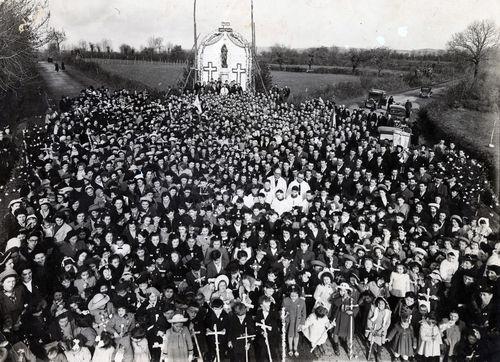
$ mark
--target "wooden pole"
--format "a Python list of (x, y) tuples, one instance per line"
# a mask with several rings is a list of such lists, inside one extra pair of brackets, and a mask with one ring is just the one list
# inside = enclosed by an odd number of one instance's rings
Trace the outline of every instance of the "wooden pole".
[(198, 357), (197, 360), (199, 361), (203, 361), (203, 357), (199, 344), (198, 340), (196, 335), (201, 333), (198, 331), (193, 330), (193, 335), (195, 342), (198, 353)]
[(249, 328), (245, 327), (245, 334), (242, 336), (236, 338), (239, 339), (244, 339), (245, 345), (245, 361), (247, 362), (249, 361), (248, 354), (248, 348), (246, 347), (249, 347), (248, 340), (249, 339), (254, 337), (257, 335), (248, 335), (248, 329)]
[[(194, 67), (196, 68), (198, 67), (197, 62), (197, 53), (198, 49), (197, 44), (197, 33), (196, 14), (196, 4), (197, 0), (194, 0), (193, 9), (194, 32)], [(196, 70), (195, 72), (194, 77), (194, 83), (196, 83), (198, 79), (197, 80), (198, 75)]]
[(225, 329), (221, 331), (219, 331), (217, 330), (217, 326), (215, 323), (213, 327), (214, 328), (213, 332), (207, 332), (206, 335), (214, 335), (215, 339), (216, 349), (216, 358), (217, 362), (221, 362), (220, 355), (219, 342), (218, 335), (225, 335)]
[(265, 342), (267, 349), (269, 360), (271, 362), (272, 362), (272, 357), (269, 343), (268, 334), (268, 330), (272, 330), (272, 327), (265, 324), (265, 320), (264, 319), (260, 322), (262, 323), (256, 323), (255, 325), (260, 327), (262, 329)]
[(282, 325), (282, 362), (285, 362), (286, 350), (286, 320), (287, 314), (285, 308), (286, 307), (282, 307), (281, 315)]
[(254, 76), (256, 69), (255, 65), (256, 61), (256, 54), (255, 50), (256, 44), (255, 46), (256, 41), (255, 36), (255, 29), (253, 5), (253, 0), (251, 0), (251, 29), (252, 35), (251, 33), (252, 39), (252, 47), (251, 51), (252, 55), (252, 76), (250, 80), (251, 82), (251, 87), (253, 92), (255, 92), (255, 80), (254, 82), (255, 76)]

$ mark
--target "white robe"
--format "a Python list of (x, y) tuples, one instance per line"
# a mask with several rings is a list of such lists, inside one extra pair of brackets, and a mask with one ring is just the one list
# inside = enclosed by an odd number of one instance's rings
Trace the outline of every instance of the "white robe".
[(329, 326), (330, 322), (327, 316), (318, 319), (313, 312), (306, 320), (302, 330), (304, 337), (308, 339), (311, 343), (313, 347), (319, 345), (321, 345), (326, 342), (328, 336), (327, 329)]

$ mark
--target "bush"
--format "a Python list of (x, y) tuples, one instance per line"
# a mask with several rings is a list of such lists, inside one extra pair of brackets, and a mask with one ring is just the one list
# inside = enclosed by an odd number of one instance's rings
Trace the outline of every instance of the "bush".
[(325, 74), (334, 74), (355, 75), (359, 75), (363, 73), (357, 69), (356, 69), (354, 73), (352, 72), (352, 68), (336, 67), (318, 67), (312, 69), (312, 73)]
[(332, 74), (355, 75), (360, 75), (366, 73), (371, 73), (366, 70), (362, 71), (357, 69), (353, 74), (352, 68), (348, 67), (314, 67), (309, 71), (308, 66), (304, 65), (289, 65), (283, 66), (280, 70), (280, 66), (275, 64), (270, 64), (269, 67), (271, 71), (276, 71), (297, 72), (301, 73), (302, 72), (308, 72), (318, 74)]
[(265, 92), (265, 90), (269, 91), (272, 87), (273, 82), (272, 77), (268, 63), (263, 60), (259, 60), (258, 63), (260, 70), (260, 75), (255, 72), (253, 73), (255, 88), (256, 92), (261, 93)]
[(360, 76), (360, 84), (363, 89), (368, 90), (372, 88), (376, 88), (388, 91), (395, 91), (408, 88), (408, 85), (405, 83), (404, 78), (393, 74), (389, 74), (383, 77), (367, 76)]
[(314, 98), (318, 98), (320, 97), (325, 100), (330, 99), (334, 99), (338, 101), (343, 100), (360, 97), (365, 94), (365, 90), (357, 80), (353, 82), (340, 82), (336, 84), (330, 84), (321, 88), (315, 89), (306, 95), (306, 93), (292, 94), (290, 98), (289, 97), (289, 102), (297, 105), (309, 99)]
[(488, 112), (495, 111), (500, 105), (500, 77), (494, 74), (486, 73), (487, 72), (481, 74), (475, 79), (465, 79), (448, 89), (445, 95), (445, 101), (448, 107), (455, 108), (463, 107), (464, 108), (481, 112)]
[[(464, 137), (464, 135), (455, 135), (449, 133), (456, 128), (448, 123), (443, 119), (450, 110), (445, 102), (437, 101), (433, 101), (420, 109), (417, 114), (418, 118), (417, 124), (422, 135), (423, 135), (432, 142), (436, 143), (441, 139), (448, 140), (452, 138), (454, 143), (460, 148), (466, 151), (469, 156), (483, 163), (485, 166), (488, 178), (496, 185), (497, 171), (495, 167), (495, 161), (489, 149), (483, 148), (479, 145), (481, 142), (473, 137)], [(455, 119), (454, 117), (448, 116), (449, 119)]]

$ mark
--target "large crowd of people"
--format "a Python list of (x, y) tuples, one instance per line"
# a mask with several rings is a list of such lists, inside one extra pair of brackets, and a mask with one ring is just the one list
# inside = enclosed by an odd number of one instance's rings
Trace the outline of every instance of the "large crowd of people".
[(312, 354), (320, 359), (329, 340), (336, 355), (354, 355), (353, 340), (364, 342), (368, 358), (380, 360), (383, 347), (396, 360), (494, 361), (500, 352), (500, 244), (486, 217), (477, 217), (477, 200), (487, 183), (483, 166), (449, 141), (406, 149), (378, 137), (377, 124), (387, 122), (385, 115), (317, 99), (296, 106), (282, 101), (284, 96), (236, 92), (175, 95), (156, 99), (146, 93), (87, 88), (74, 98), (64, 98), (60, 111), (48, 111), (43, 126), (26, 134), (26, 161), (29, 171), (18, 198), (12, 200), (4, 214), (0, 267), (0, 357), (13, 356), (27, 360), (72, 361), (222, 361), (299, 359)]

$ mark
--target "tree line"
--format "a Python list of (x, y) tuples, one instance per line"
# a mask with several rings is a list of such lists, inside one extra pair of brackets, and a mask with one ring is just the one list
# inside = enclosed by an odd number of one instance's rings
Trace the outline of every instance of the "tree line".
[[(290, 68), (296, 65), (307, 66), (310, 71), (313, 66), (332, 66), (350, 68), (352, 74), (359, 74), (359, 69), (365, 67), (375, 69), (379, 76), (384, 69), (406, 72), (424, 73), (461, 71), (469, 64), (473, 70), (474, 78), (478, 74), (481, 63), (488, 59), (492, 50), (498, 48), (498, 30), (493, 20), (482, 20), (471, 23), (464, 31), (453, 34), (445, 50), (424, 50), (400, 51), (384, 47), (369, 49), (352, 48), (346, 49), (335, 46), (328, 47), (324, 46), (304, 49), (296, 49), (281, 45), (276, 45), (259, 52), (259, 59), (266, 63), (278, 65), (280, 69)], [(93, 42), (82, 40), (70, 48), (71, 52), (86, 57), (118, 59), (130, 59), (173, 62), (184, 62), (194, 59), (193, 49), (189, 50), (183, 49), (181, 45), (175, 45), (159, 36), (152, 36), (147, 39), (146, 44), (137, 49), (126, 43), (121, 44), (114, 50), (110, 39), (104, 39), (99, 42)], [(49, 46), (49, 52), (60, 53), (60, 43), (66, 39), (63, 31), (58, 32), (54, 31), (52, 40)]]
[(314, 66), (330, 66), (347, 67), (351, 68), (352, 73), (356, 74), (361, 67), (368, 67), (375, 68), (379, 73), (384, 69), (391, 69), (405, 71), (409, 71), (411, 66), (439, 64), (446, 64), (454, 61), (455, 58), (452, 52), (441, 50), (432, 52), (420, 51), (402, 52), (385, 47), (381, 47), (370, 49), (361, 49), (355, 48), (345, 49), (334, 46), (330, 47), (318, 47), (303, 49), (295, 49), (280, 45), (275, 45), (268, 50), (260, 52), (260, 56), (268, 62), (272, 64), (277, 64), (282, 68), (288, 65), (307, 65), (310, 69)]
[[(84, 40), (80, 40), (68, 49), (73, 54), (77, 54), (85, 58), (126, 59), (146, 60), (151, 61), (176, 62), (184, 62), (192, 58), (193, 52), (182, 48), (182, 45), (175, 45), (170, 42), (165, 42), (162, 37), (152, 36), (147, 39), (146, 45), (137, 49), (129, 44), (121, 43), (115, 50), (110, 39), (103, 39), (98, 42), (93, 42)], [(54, 45), (52, 45), (50, 54), (55, 55), (59, 53)]]
[(354, 75), (362, 67), (370, 67), (376, 69), (379, 76), (383, 69), (389, 69), (403, 71), (429, 71), (429, 67), (433, 69), (456, 67), (461, 70), (465, 65), (470, 65), (475, 79), (478, 74), (482, 63), (488, 60), (498, 47), (499, 41), (499, 32), (494, 20), (480, 20), (469, 24), (465, 30), (452, 35), (444, 50), (433, 50), (400, 51), (382, 47), (367, 49), (359, 49), (355, 48), (345, 49), (334, 46), (330, 47), (316, 47), (304, 49), (295, 49), (281, 45), (276, 45), (267, 50), (259, 52), (260, 58), (271, 64), (277, 64), (282, 69), (290, 65), (307, 65), (310, 71), (313, 66), (330, 66), (349, 67)]

